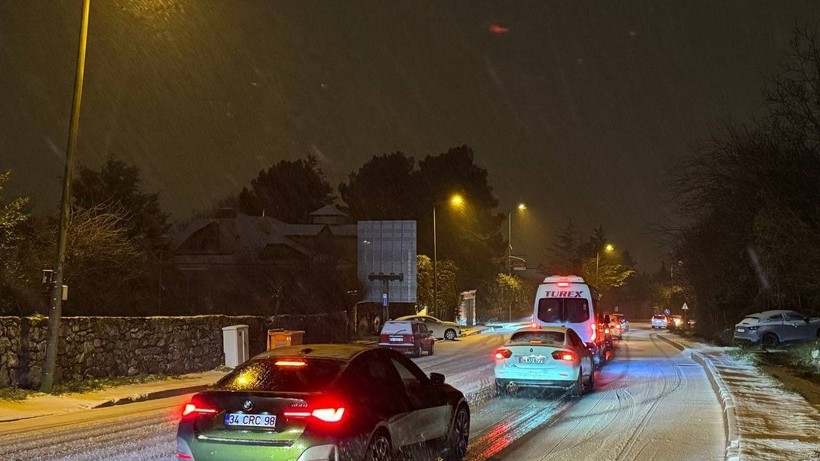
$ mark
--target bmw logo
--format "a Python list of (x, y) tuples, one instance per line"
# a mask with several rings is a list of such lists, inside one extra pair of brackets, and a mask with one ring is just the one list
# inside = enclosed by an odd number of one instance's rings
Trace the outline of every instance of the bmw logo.
[(249, 411), (253, 409), (253, 404), (250, 400), (246, 400), (243, 404), (242, 407), (245, 411)]

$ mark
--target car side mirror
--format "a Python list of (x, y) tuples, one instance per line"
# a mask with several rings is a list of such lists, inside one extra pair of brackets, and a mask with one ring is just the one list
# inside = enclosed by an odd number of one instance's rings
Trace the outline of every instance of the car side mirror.
[(806, 316), (808, 317), (804, 317), (804, 321), (807, 323), (810, 323), (810, 317)]
[(440, 385), (445, 383), (445, 377), (444, 375), (440, 373), (439, 373), (434, 372), (430, 373), (430, 379), (432, 384), (435, 385)]

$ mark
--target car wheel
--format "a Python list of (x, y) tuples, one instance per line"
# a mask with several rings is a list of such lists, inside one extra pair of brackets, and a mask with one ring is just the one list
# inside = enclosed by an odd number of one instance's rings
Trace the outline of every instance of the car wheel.
[(420, 357), (422, 352), (422, 348), (420, 344), (417, 344), (412, 351), (411, 355), (413, 356), (411, 357)]
[(766, 333), (761, 339), (761, 348), (765, 350), (775, 348), (779, 343), (779, 339), (775, 334), (771, 333)]
[(571, 397), (580, 397), (583, 393), (583, 385), (582, 381), (583, 377), (579, 369), (579, 375), (577, 380), (572, 386), (570, 392)]
[(445, 461), (462, 461), (466, 454), (469, 439), (470, 417), (466, 407), (462, 405), (458, 408), (454, 417), (453, 423), (450, 434), (448, 438), (448, 449), (444, 457)]
[(428, 352), (428, 356), (432, 356), (434, 353), (434, 343), (431, 343)]
[(505, 396), (507, 393), (506, 387), (496, 380), (495, 383), (496, 395), (501, 396)]
[(455, 330), (451, 329), (447, 329), (445, 332), (444, 337), (446, 340), (450, 340), (451, 341), (455, 339), (456, 338), (456, 334)]
[(594, 391), (595, 379), (594, 374), (594, 370), (590, 370), (590, 375), (588, 379), (587, 384), (585, 388), (585, 393), (588, 393)]
[(392, 449), (390, 441), (384, 432), (378, 432), (373, 438), (368, 446), (367, 461), (390, 461), (392, 458)]

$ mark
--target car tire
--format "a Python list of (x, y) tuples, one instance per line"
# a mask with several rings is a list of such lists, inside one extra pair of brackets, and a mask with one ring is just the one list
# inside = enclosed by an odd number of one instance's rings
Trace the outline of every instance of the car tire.
[(589, 393), (594, 391), (595, 383), (594, 368), (591, 372), (584, 390), (585, 393)]
[(434, 343), (431, 343), (428, 352), (428, 356), (432, 356), (434, 353)]
[(412, 351), (411, 354), (412, 357), (420, 357), (422, 353), (422, 348), (420, 344), (417, 344)]
[(583, 381), (582, 383), (583, 378), (582, 374), (579, 369), (579, 375), (577, 381), (571, 386), (570, 391), (570, 396), (574, 398), (580, 397), (583, 393)]
[(450, 433), (448, 437), (448, 449), (444, 458), (445, 461), (462, 461), (465, 457), (469, 440), (470, 420), (470, 415), (465, 405), (461, 405), (456, 411)]
[(447, 329), (444, 334), (445, 339), (450, 341), (455, 340), (456, 336), (456, 334), (455, 330), (451, 329)]
[(762, 336), (760, 344), (763, 350), (774, 349), (779, 343), (779, 338), (775, 334), (771, 333), (767, 333)]
[(506, 387), (496, 380), (495, 383), (496, 395), (500, 396), (505, 396), (507, 393)]
[(383, 431), (378, 431), (373, 437), (368, 446), (366, 460), (369, 461), (392, 461), (392, 448), (390, 440)]

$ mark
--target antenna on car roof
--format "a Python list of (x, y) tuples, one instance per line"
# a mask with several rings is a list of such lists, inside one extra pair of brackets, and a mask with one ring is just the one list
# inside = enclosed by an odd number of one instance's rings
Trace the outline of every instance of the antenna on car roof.
[(300, 350), (300, 353), (303, 354), (308, 354), (314, 350), (314, 349), (308, 347)]

